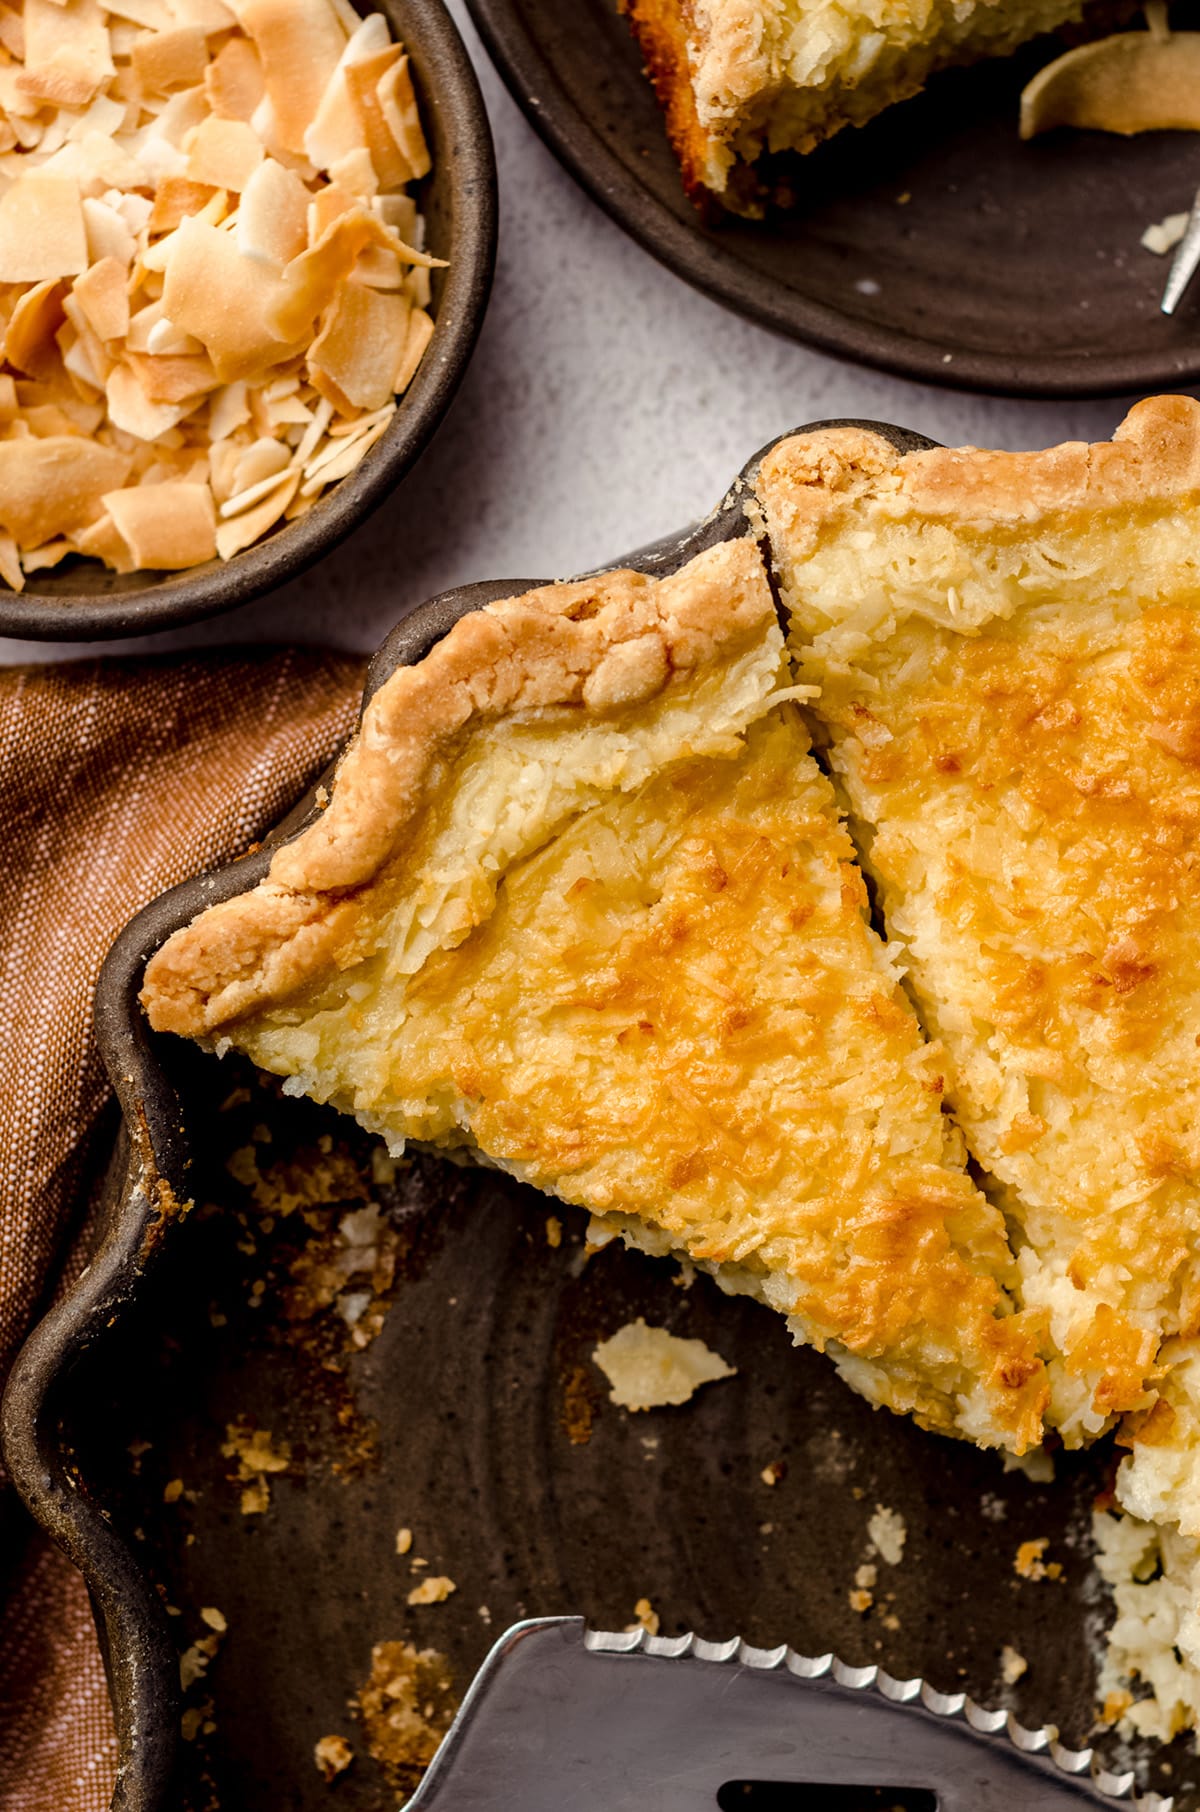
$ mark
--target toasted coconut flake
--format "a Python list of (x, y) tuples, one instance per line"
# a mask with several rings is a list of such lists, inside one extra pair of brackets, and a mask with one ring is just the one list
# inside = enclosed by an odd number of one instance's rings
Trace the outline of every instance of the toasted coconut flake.
[(380, 185), (386, 188), (395, 188), (411, 178), (410, 167), (385, 118), (378, 91), (398, 65), (402, 54), (399, 45), (389, 44), (386, 48), (367, 59), (348, 64), (345, 72), (346, 81), (359, 116), (363, 132)]
[(25, 57), (24, 25), (22, 17), (7, 4), (0, 4), (0, 44), (17, 62), (23, 62)]
[(187, 89), (202, 83), (209, 60), (206, 33), (196, 26), (179, 26), (170, 30), (139, 36), (132, 49), (131, 62), (134, 71), (147, 94), (164, 94), (175, 89)]
[(385, 290), (399, 290), (404, 287), (405, 275), (398, 256), (395, 252), (379, 247), (370, 247), (360, 255), (355, 265), (354, 280), (373, 288)]
[(309, 191), (296, 175), (272, 159), (266, 159), (256, 170), (241, 197), (236, 229), (238, 250), (244, 257), (262, 262), (280, 272), (306, 249)]
[(144, 350), (156, 358), (175, 357), (199, 357), (204, 350), (200, 342), (189, 335), (182, 332), (164, 315), (150, 327), (146, 339), (147, 343)]
[(86, 110), (75, 118), (67, 130), (67, 140), (80, 140), (92, 134), (99, 134), (110, 139), (125, 128), (128, 110), (118, 99), (106, 93), (100, 93)]
[(292, 341), (307, 338), (315, 321), (331, 303), (341, 285), (350, 274), (360, 252), (369, 244), (389, 244), (386, 230), (372, 214), (360, 206), (339, 215), (310, 250), (293, 261), (284, 272), (283, 284), (272, 310), (273, 327), (278, 336)]
[(199, 399), (192, 399), (190, 405), (156, 402), (150, 398), (138, 376), (129, 364), (116, 364), (110, 372), (105, 387), (109, 417), (116, 428), (148, 443), (156, 441), (178, 425), (191, 411)]
[(106, 511), (95, 522), (75, 535), (74, 542), (79, 554), (101, 560), (118, 574), (136, 571), (136, 563), (127, 544), (117, 529), (111, 516)]
[(191, 181), (240, 194), (247, 186), (264, 159), (263, 145), (249, 125), (241, 121), (220, 119), (209, 116), (189, 134), (185, 146), (188, 156), (187, 176)]
[(328, 170), (348, 153), (367, 148), (361, 120), (348, 86), (344, 65), (338, 67), (327, 86), (316, 115), (305, 135), (305, 153), (316, 168)]
[(235, 493), (258, 487), (264, 480), (276, 478), (288, 467), (290, 460), (287, 449), (273, 439), (262, 437), (241, 453), (233, 472), (232, 488)]
[[(104, 390), (105, 377), (92, 360), (86, 345), (71, 328), (64, 326), (57, 337), (62, 356), (64, 370), (71, 382), (75, 384), (80, 395), (90, 395)], [(10, 433), (14, 434), (27, 428), (27, 424), (23, 418), (14, 424)]]
[(372, 12), (362, 17), (356, 16), (343, 55), (343, 63), (360, 62), (370, 58), (380, 50), (388, 48), (391, 42), (386, 20), (381, 13)]
[(282, 282), (258, 263), (241, 256), (231, 235), (191, 218), (175, 232), (162, 300), (168, 317), (205, 346), (222, 383), (256, 374), (288, 357), (293, 349), (286, 334), (280, 333), (274, 324), (284, 298)]
[(185, 217), (199, 213), (212, 199), (217, 186), (192, 180), (187, 176), (170, 175), (161, 179), (155, 191), (153, 207), (148, 224), (149, 233), (156, 235), (173, 232)]
[(10, 535), (0, 533), (0, 575), (11, 590), (19, 593), (24, 589), (25, 577), (18, 554), (17, 545)]
[(316, 407), (312, 423), (305, 432), (295, 451), (294, 462), (297, 466), (303, 467), (313, 455), (329, 427), (333, 414), (333, 404), (322, 397)]
[(88, 262), (86, 234), (78, 185), (72, 180), (31, 172), (14, 183), (0, 199), (0, 283), (22, 283), (77, 276), (85, 270)]
[(24, 0), (25, 66), (18, 80), (25, 92), (58, 105), (81, 106), (89, 102), (103, 82), (115, 73), (104, 14), (98, 0)]
[(125, 336), (126, 351), (150, 352), (150, 338), (155, 327), (161, 324), (166, 317), (161, 300), (148, 304), (132, 315), (129, 327)]
[(339, 216), (360, 206), (360, 198), (334, 183), (311, 195), (308, 212), (308, 237), (310, 245), (316, 245), (328, 228)]
[(403, 297), (348, 281), (342, 288), (322, 330), (309, 351), (309, 364), (327, 373), (354, 406), (368, 410), (379, 410), (395, 393), (395, 376), (405, 354), (410, 309)]
[(1025, 88), (1021, 100), (1020, 134), (1026, 140), (1063, 125), (1129, 135), (1155, 130), (1200, 129), (1200, 32), (1176, 32), (1162, 38), (1148, 31), (1117, 34), (1070, 50), (1042, 69)]
[(341, 391), (339, 386), (322, 370), (310, 367), (309, 376), (312, 387), (320, 397), (328, 401), (335, 412), (341, 416), (353, 416), (355, 412), (354, 407)]
[(305, 133), (317, 114), (323, 95), (338, 65), (346, 41), (341, 24), (328, 0), (242, 0), (241, 23), (257, 45), (280, 144), (296, 154), (305, 152)]
[(130, 310), (126, 269), (116, 258), (106, 258), (92, 265), (74, 283), (73, 292), (97, 337), (106, 341), (121, 339), (129, 332)]
[(238, 23), (235, 13), (223, 0), (171, 0), (172, 10), (179, 24), (194, 26), (202, 30), (209, 36), (216, 35), (235, 28)]
[(81, 204), (86, 238), (86, 254), (88, 262), (97, 262), (108, 257), (114, 257), (127, 268), (132, 262), (136, 252), (135, 238), (120, 213), (104, 201), (85, 198)]
[(104, 496), (103, 503), (139, 568), (164, 571), (183, 570), (205, 563), (216, 556), (216, 518), (211, 492), (206, 484), (166, 483), (153, 486), (139, 486), (111, 491)]
[(216, 393), (212, 400), (209, 419), (209, 433), (213, 442), (223, 441), (251, 418), (247, 400), (247, 386), (243, 380), (226, 386)]
[(100, 514), (102, 493), (123, 483), (131, 465), (128, 456), (80, 437), (0, 441), (0, 526), (22, 546), (34, 547), (83, 527)]
[(33, 287), (20, 297), (9, 320), (4, 341), (4, 359), (18, 370), (33, 376), (45, 375), (57, 368), (58, 352), (55, 338), (65, 319), (63, 304), (65, 285), (60, 281), (51, 279)]
[(377, 92), (381, 112), (405, 166), (405, 173), (396, 180), (402, 182), (424, 177), (432, 169), (431, 160), (420, 119), (407, 56), (403, 56), (380, 76)]
[(217, 549), (222, 559), (229, 559), (258, 540), (280, 520), (295, 497), (301, 478), (299, 471), (290, 471), (282, 476), (260, 501), (220, 524), (216, 534)]
[(72, 290), (64, 295), (63, 308), (67, 324), (59, 333), (60, 346), (65, 334), (72, 330), (86, 349), (89, 364), (98, 376), (102, 387), (116, 360), (93, 328), (84, 309)]
[(409, 386), (423, 357), (434, 332), (434, 323), (431, 317), (421, 309), (413, 309), (409, 317), (408, 332), (402, 357), (395, 376), (395, 390), (397, 394), (403, 393)]
[(173, 28), (177, 22), (176, 18), (166, 0), (105, 0), (107, 11), (112, 15), (153, 31), (165, 31)]
[[(97, 197), (111, 188), (136, 184), (142, 180), (140, 166), (109, 137), (99, 132), (90, 132), (66, 143), (39, 166), (42, 174), (74, 179), (81, 195)], [(44, 138), (41, 150), (47, 149)]]
[(253, 43), (243, 38), (232, 38), (225, 44), (206, 70), (204, 79), (206, 94), (213, 112), (219, 117), (238, 119), (249, 122), (266, 93), (265, 82), (261, 61)]
[(313, 495), (333, 483), (339, 482), (357, 468), (365, 456), (386, 431), (395, 410), (394, 406), (385, 412), (384, 417), (363, 433), (335, 444), (335, 454), (310, 477), (305, 479), (301, 487), (302, 495)]
[(59, 538), (40, 547), (22, 553), (21, 558), (22, 567), (27, 575), (38, 571), (51, 569), (59, 564), (74, 551), (72, 542), (64, 538)]
[(207, 355), (159, 356), (130, 353), (129, 363), (148, 397), (154, 402), (195, 406), (200, 397), (216, 387), (217, 382), (213, 366)]

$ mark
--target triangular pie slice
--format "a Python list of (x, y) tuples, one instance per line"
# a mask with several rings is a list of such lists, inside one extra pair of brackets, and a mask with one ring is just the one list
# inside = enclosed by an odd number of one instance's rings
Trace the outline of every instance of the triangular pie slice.
[(862, 125), (890, 105), (917, 93), (933, 73), (949, 66), (1010, 53), (1030, 39), (1095, 13), (1109, 23), (1134, 6), (1085, 6), (1084, 0), (924, 0), (920, 5), (875, 0), (699, 0), (621, 0), (640, 43), (690, 192), (707, 190), (735, 206), (753, 207), (763, 186), (762, 159), (779, 152), (806, 152), (848, 125)]
[(370, 702), (321, 819), (276, 854), (267, 880), (179, 930), (149, 964), (143, 1000), (153, 1026), (238, 1047), (296, 1091), (336, 1104), (401, 1150), (408, 1142), (499, 1166), (652, 1246), (684, 1255), (784, 1313), (795, 1337), (827, 1349), (856, 1388), (932, 1427), (1020, 1450), (1038, 1439), (1046, 1382), (1030, 1331), (1005, 1294), (1014, 1272), (1001, 1216), (967, 1177), (961, 1140), (942, 1108), (943, 1051), (925, 1041), (887, 949), (869, 925), (863, 881), (795, 702), (767, 576), (753, 541), (713, 547), (662, 581), (627, 571), (532, 592), (465, 616), (419, 665), (397, 670)]
[(902, 456), (882, 437), (845, 427), (780, 442), (763, 462), (758, 487), (788, 605), (799, 674), (822, 690), (813, 709), (860, 848), (878, 884), (889, 937), (904, 947), (908, 979), (925, 1026), (949, 1050), (948, 1102), (1014, 1233), (1022, 1304), (1042, 1319), (1053, 1350), (1051, 1418), (1071, 1444), (1092, 1437), (1115, 1413), (1146, 1408), (1169, 1357), (1163, 1338), (1200, 1333), (1200, 593), (1200, 403), (1170, 396), (1139, 404), (1107, 445), (1068, 444), (1035, 454), (932, 449)]

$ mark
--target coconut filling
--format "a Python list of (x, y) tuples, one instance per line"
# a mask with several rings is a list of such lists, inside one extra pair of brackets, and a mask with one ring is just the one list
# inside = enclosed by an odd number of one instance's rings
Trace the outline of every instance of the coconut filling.
[(932, 4), (856, 6), (833, 0), (783, 0), (782, 4), (764, 5), (761, 33), (752, 52), (738, 39), (740, 20), (725, 23), (720, 5), (698, 5), (689, 50), (698, 119), (710, 136), (710, 181), (721, 188), (735, 164), (752, 165), (766, 152), (807, 152), (846, 125), (862, 125), (892, 104), (917, 93), (934, 71), (952, 64), (1006, 54), (1033, 37), (1081, 18), (1084, 0), (1044, 0), (1017, 6), (991, 1), (964, 5), (962, 0), (932, 0)]
[(1114, 1595), (1115, 1617), (1107, 1632), (1098, 1690), (1106, 1720), (1117, 1724), (1123, 1733), (1166, 1740), (1200, 1723), (1200, 1350), (1195, 1342), (1170, 1342), (1163, 1358), (1172, 1365), (1155, 1409), (1129, 1433), (1130, 1449), (1117, 1472), (1114, 1509), (1097, 1511), (1093, 1522), (1097, 1568)]

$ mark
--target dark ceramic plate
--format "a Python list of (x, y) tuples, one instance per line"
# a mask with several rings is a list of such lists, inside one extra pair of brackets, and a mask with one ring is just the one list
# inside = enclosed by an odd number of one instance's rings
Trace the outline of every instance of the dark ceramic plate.
[(113, 574), (95, 560), (70, 559), (18, 595), (0, 586), (0, 634), (36, 640), (97, 640), (151, 633), (220, 613), (282, 586), (331, 551), (385, 501), (428, 444), (449, 407), (470, 358), (486, 309), (494, 264), (496, 233), (496, 180), (490, 130), (474, 71), (443, 0), (354, 0), (360, 12), (381, 11), (408, 52), (432, 158), (432, 173), (417, 189), (431, 252), (448, 260), (448, 269), (433, 272), (434, 337), (389, 429), (354, 472), (324, 495), (311, 512), (231, 559), (178, 574)]
[[(1053, 1721), (1073, 1748), (1090, 1742), (1096, 1655), (1106, 1612), (1089, 1559), (1090, 1508), (1114, 1461), (1106, 1448), (1061, 1460), (1053, 1485), (1039, 1485), (965, 1445), (934, 1438), (854, 1397), (819, 1355), (792, 1348), (781, 1319), (700, 1279), (682, 1289), (673, 1267), (610, 1247), (584, 1263), (583, 1217), (500, 1175), (423, 1158), (392, 1175), (366, 1134), (238, 1063), (149, 1032), (135, 1002), (148, 955), (203, 906), (255, 884), (277, 844), (315, 812), (311, 790), (265, 848), (150, 904), (116, 941), (97, 991), (98, 1032), (124, 1115), (91, 1270), (34, 1333), (16, 1364), (3, 1407), (4, 1455), (24, 1500), (87, 1576), (107, 1653), (120, 1739), (120, 1812), (289, 1812), (331, 1804), (311, 1756), (319, 1738), (342, 1733), (360, 1753), (335, 1790), (344, 1812), (374, 1812), (417, 1778), (411, 1755), (378, 1761), (347, 1704), (370, 1677), (374, 1644), (403, 1641), (437, 1651), (435, 1721), (459, 1697), (499, 1631), (520, 1617), (571, 1612), (619, 1630), (648, 1599), (667, 1634), (689, 1630), (839, 1656), (1012, 1708), (1027, 1726)], [(590, 1355), (598, 1340), (635, 1315), (704, 1340), (738, 1369), (683, 1409), (631, 1417), (613, 1406)], [(367, 695), (398, 665), (417, 661), (462, 615), (533, 581), (471, 586), (424, 605), (395, 630), (373, 663)], [(703, 527), (632, 557), (646, 571), (670, 572), (703, 546), (748, 532), (737, 486)], [(882, 1563), (868, 1612), (851, 1605), (877, 1505), (900, 1512), (908, 1531), (901, 1565)], [(270, 1508), (245, 1514), (237, 1455), (253, 1425), (287, 1464), (269, 1478)], [(898, 1792), (890, 1797), (737, 1799), (744, 1812), (928, 1807)], [(1181, 1744), (1150, 1757), (1146, 1769), (1195, 1808), (1200, 1766)], [(1044, 1537), (1064, 1576), (1032, 1583), (1013, 1571), (1018, 1544)], [(408, 1595), (427, 1574), (456, 1582), (443, 1603), (410, 1605)], [(206, 1662), (183, 1696), (187, 1740), (180, 1743), (179, 1651)], [(1006, 1643), (1028, 1660), (1027, 1674), (1006, 1687), (1001, 1656)], [(204, 1612), (217, 1610), (229, 1627), (218, 1644)], [(904, 450), (928, 443), (882, 428)], [(400, 1527), (414, 1531), (410, 1553), (396, 1552)]]
[[(799, 205), (758, 223), (728, 217), (706, 225), (687, 199), (638, 50), (614, 0), (469, 0), (472, 14), (510, 89), (535, 129), (592, 196), (636, 239), (677, 274), (751, 319), (830, 352), (923, 380), (1006, 394), (1068, 398), (1177, 387), (1200, 376), (1200, 290), (1169, 320), (1158, 311), (1168, 265), (1138, 243), (1148, 223), (1189, 207), (1200, 176), (1200, 140), (1172, 132), (1130, 139), (1062, 131), (1023, 145), (1016, 134), (1018, 96), (1026, 79), (1056, 48), (1042, 43), (1007, 61), (949, 73), (863, 130), (847, 130), (798, 166)], [(1172, 21), (1182, 26), (1196, 7), (1174, 7)]]

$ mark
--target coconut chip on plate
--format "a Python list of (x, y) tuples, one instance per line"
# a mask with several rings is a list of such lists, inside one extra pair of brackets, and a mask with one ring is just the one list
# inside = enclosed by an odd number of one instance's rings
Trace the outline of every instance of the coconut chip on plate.
[(344, 0), (26, 0), (23, 12), (0, 5), (0, 578), (19, 591), (27, 574), (79, 553), (119, 570), (181, 570), (235, 554), (312, 507), (385, 433), (431, 339), (430, 270), (440, 263), (423, 252), (423, 223), (407, 187), (431, 168), (406, 57), (378, 12), (361, 19)]

